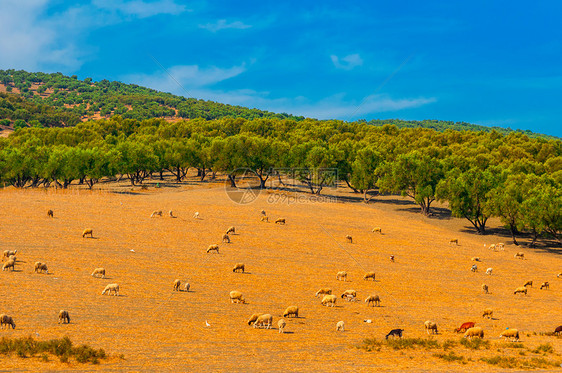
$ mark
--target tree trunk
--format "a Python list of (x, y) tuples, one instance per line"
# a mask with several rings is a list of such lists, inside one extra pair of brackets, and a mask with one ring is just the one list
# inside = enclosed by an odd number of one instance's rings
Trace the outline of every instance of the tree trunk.
[(510, 229), (512, 237), (513, 243), (518, 246), (519, 245), (517, 241), (516, 240), (516, 231), (517, 231), (516, 227), (512, 224), (510, 224)]
[(359, 191), (357, 189), (350, 185), (349, 180), (348, 182), (347, 178), (344, 179), (348, 187), (355, 193), (359, 193)]
[(231, 186), (232, 188), (236, 188), (237, 187), (235, 181), (235, 177), (237, 176), (229, 174), (228, 176), (229, 182), (230, 180)]

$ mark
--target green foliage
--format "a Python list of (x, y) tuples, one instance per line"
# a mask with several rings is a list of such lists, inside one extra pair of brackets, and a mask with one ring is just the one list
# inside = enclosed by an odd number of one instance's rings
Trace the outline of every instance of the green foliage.
[(386, 344), (395, 350), (415, 348), (418, 347), (429, 349), (439, 348), (440, 347), (439, 343), (435, 340), (431, 339), (415, 338), (399, 338), (395, 339), (391, 339), (385, 340)]
[(554, 353), (554, 349), (550, 343), (544, 343), (546, 344), (541, 344), (531, 351), (531, 352), (539, 354), (540, 353)]
[(489, 349), (490, 347), (490, 341), (479, 338), (474, 338), (470, 339), (466, 338), (461, 338), (460, 340), (460, 344), (465, 347), (469, 349), (475, 350), (484, 349)]
[(459, 362), (466, 363), (464, 356), (460, 355), (457, 355), (454, 351), (450, 351), (448, 354), (444, 353), (436, 353), (432, 356), (437, 357), (444, 360), (448, 362)]

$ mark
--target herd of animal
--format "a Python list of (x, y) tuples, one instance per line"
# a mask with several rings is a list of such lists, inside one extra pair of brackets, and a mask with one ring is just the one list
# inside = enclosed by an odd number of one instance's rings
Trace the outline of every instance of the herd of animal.
[[(273, 325), (273, 315), (266, 313), (253, 313), (246, 323), (256, 328), (263, 328), (270, 329)], [(473, 322), (466, 322), (453, 331), (464, 334), (464, 338), (484, 338), (484, 330)], [(314, 297), (322, 296), (320, 304), (327, 307), (335, 307), (338, 298), (329, 287), (319, 289)], [(277, 323), (278, 333), (284, 333), (287, 322), (284, 318), (299, 317), (299, 306), (292, 305), (286, 308), (281, 319)], [(6, 259), (2, 266), (2, 271), (13, 270), (17, 263), (17, 250), (5, 250), (3, 254), (3, 260)], [(508, 328), (500, 334), (500, 337), (514, 341), (519, 340), (519, 330)], [(5, 326), (15, 329), (16, 325), (13, 318), (5, 314), (0, 314), (0, 328), (4, 329)], [(231, 303), (247, 303), (244, 296), (239, 290), (232, 290), (229, 295)], [(349, 302), (357, 301), (357, 290), (347, 289), (338, 297)], [(107, 285), (100, 294), (119, 296), (119, 284), (113, 283)], [(188, 281), (183, 284), (179, 278), (173, 282), (173, 291), (182, 291), (189, 292), (191, 287)], [(366, 297), (364, 301), (368, 306), (379, 307), (382, 299), (376, 294), (371, 294)], [(438, 334), (438, 325), (433, 321), (429, 320), (424, 323), (424, 328), (427, 334)], [(236, 228), (233, 226), (228, 228), (222, 237), (222, 243), (231, 243), (231, 235), (236, 235)], [(522, 286), (515, 289), (514, 294), (527, 294), (529, 287), (533, 287), (533, 281), (526, 281)], [(35, 262), (34, 273), (49, 273), (47, 264), (42, 262)], [(60, 323), (66, 324), (71, 322), (68, 310), (60, 310), (58, 317)], [(90, 276), (105, 279), (106, 275), (106, 268), (95, 268)], [(405, 329), (397, 328), (391, 330), (385, 337), (401, 338)], [(244, 273), (246, 269), (245, 263), (236, 263), (232, 269), (233, 273)], [(344, 270), (336, 273), (336, 281), (348, 282), (348, 274)], [(371, 271), (364, 274), (363, 281), (376, 281), (375, 272)], [(219, 244), (210, 244), (205, 253), (219, 253)], [(83, 230), (82, 237), (93, 237), (93, 229), (89, 228)], [(346, 326), (343, 320), (336, 323), (336, 331), (344, 331)], [(482, 317), (492, 318), (493, 310), (488, 308), (483, 311)], [(504, 250), (504, 243), (490, 245), (491, 250)], [(268, 223), (270, 219), (262, 209), (260, 221)], [(482, 284), (482, 288), (486, 295), (491, 293), (488, 284)], [(161, 210), (156, 210), (149, 217), (164, 216)], [(274, 222), (282, 225), (286, 224), (286, 218), (277, 218)], [(545, 281), (540, 285), (540, 289), (549, 289), (550, 283)], [(513, 256), (518, 259), (525, 259), (524, 253), (518, 252)], [(382, 229), (376, 226), (371, 232), (382, 234)], [(555, 328), (554, 333), (558, 334), (562, 333), (562, 325)], [(345, 238), (348, 243), (353, 243), (353, 237), (347, 234)], [(470, 269), (473, 273), (478, 270), (477, 264), (473, 264)], [(450, 244), (459, 245), (458, 239), (451, 239)], [(53, 218), (54, 212), (48, 209), (47, 216)], [(482, 262), (478, 256), (470, 259), (475, 262)], [(487, 268), (486, 275), (492, 275), (492, 268)], [(200, 220), (200, 215), (197, 211), (193, 217)], [(172, 218), (176, 218), (170, 209), (168, 216)], [(394, 255), (390, 255), (391, 262), (395, 261)], [(556, 276), (562, 279), (562, 272)]]

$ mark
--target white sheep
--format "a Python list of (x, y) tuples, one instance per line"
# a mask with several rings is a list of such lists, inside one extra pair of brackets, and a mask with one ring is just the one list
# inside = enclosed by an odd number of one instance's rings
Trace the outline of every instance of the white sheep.
[(11, 256), (15, 256), (17, 254), (17, 250), (12, 251), (10, 250), (5, 250), (3, 253), (3, 258), (9, 258)]
[(480, 338), (484, 338), (484, 332), (482, 328), (480, 327), (472, 327), (467, 330), (464, 335), (463, 338), (467, 338), (470, 339), (476, 337)]
[(258, 317), (254, 323), (253, 327), (256, 328), (260, 327), (258, 328), (264, 327), (262, 328), (270, 329), (272, 325), (273, 317), (271, 314), (263, 314)]
[(208, 248), (206, 252), (208, 253), (212, 251), (217, 251), (215, 252), (219, 253), (219, 246), (216, 244), (211, 244)]
[(342, 299), (348, 299), (346, 300), (351, 301), (355, 300), (355, 299), (357, 295), (355, 290), (346, 290), (341, 296)]
[(500, 334), (500, 338), (504, 338), (509, 339), (512, 341), (518, 341), (519, 339), (519, 333), (517, 329), (507, 329)]
[(498, 249), (499, 250), (504, 250), (504, 243), (498, 243), (496, 246)]
[(432, 334), (438, 334), (438, 330), (437, 325), (435, 322), (427, 320), (424, 324), (425, 329), (428, 335), (430, 332), (430, 330)]
[(169, 217), (172, 218), (177, 218), (177, 217), (173, 215), (173, 211), (171, 209), (169, 212)]
[(2, 267), (2, 271), (4, 271), (8, 269), (11, 269), (13, 272), (15, 268), (15, 262), (17, 262), (13, 259), (9, 259), (4, 263)]
[(89, 228), (85, 229), (84, 228), (82, 235), (83, 239), (86, 235), (90, 235), (90, 238), (93, 238), (93, 229)]
[(373, 279), (371, 280), (375, 281), (375, 272), (371, 271), (372, 272), (367, 272), (364, 276), (364, 280), (366, 280)]
[(342, 331), (343, 333), (344, 329), (344, 321), (339, 321), (336, 325), (336, 331)]
[(199, 219), (199, 214), (200, 216), (199, 212), (195, 212), (193, 217), (195, 218), (193, 219)]
[(329, 295), (325, 295), (322, 300), (321, 303), (322, 305), (331, 307), (335, 307), (335, 305), (337, 298), (335, 295), (331, 295), (331, 294)]
[(519, 287), (515, 289), (514, 294), (516, 294), (521, 293), (526, 295), (527, 293), (527, 288), (525, 287)]
[(280, 319), (277, 324), (278, 325), (279, 333), (284, 333), (284, 329), (286, 325), (286, 321), (284, 319)]
[(339, 271), (336, 276), (336, 280), (343, 281), (347, 281), (347, 272), (343, 271)]
[(174, 282), (173, 287), (173, 291), (180, 291), (181, 281), (180, 279), (176, 279)]
[(37, 262), (36, 261), (34, 270), (36, 273), (40, 273), (44, 271), (48, 274), (48, 269), (46, 264), (41, 262)]
[(61, 310), (58, 317), (59, 319), (58, 323), (60, 324), (61, 322), (64, 323), (70, 323), (70, 319), (68, 311), (64, 310)]
[(226, 232), (227, 235), (231, 233), (234, 234), (235, 234), (235, 228), (236, 227), (232, 226), (228, 228)]
[(369, 295), (365, 300), (368, 306), (371, 305), (375, 306), (379, 306), (380, 304), (380, 297), (377, 295)]
[(163, 210), (157, 210), (153, 211), (150, 217), (152, 218), (156, 216), (158, 216), (162, 217), (163, 212), (161, 211)]
[(190, 290), (190, 285), (187, 281), (184, 286), (184, 290), (185, 292), (189, 292)]
[(275, 220), (275, 224), (285, 224), (286, 222), (285, 218), (279, 218)]
[(14, 330), (16, 326), (14, 322), (12, 317), (5, 314), (1, 314), (0, 317), (0, 328), (3, 329), (4, 329), (4, 325), (10, 326), (12, 326), (12, 327)]
[(105, 287), (101, 294), (103, 295), (106, 293), (108, 293), (108, 295), (111, 295), (112, 290), (114, 292), (114, 296), (118, 296), (119, 294), (119, 285), (117, 284), (110, 284)]
[(316, 292), (315, 297), (318, 297), (320, 295), (331, 295), (332, 293), (332, 289), (328, 288), (322, 288)]
[(92, 274), (90, 275), (93, 277), (97, 277), (101, 275), (101, 278), (105, 278), (105, 274), (106, 274), (105, 268), (95, 268)]
[(240, 272), (240, 270), (243, 274), (245, 271), (245, 265), (242, 263), (236, 263), (232, 271), (235, 272)]
[(486, 273), (488, 275), (492, 275), (493, 268), (487, 268)]
[(298, 306), (290, 306), (284, 311), (283, 316), (283, 317), (287, 317), (287, 318), (291, 316), (293, 317), (297, 317), (298, 319), (299, 310)]
[(476, 264), (475, 264), (471, 266), (471, 270), (472, 272), (476, 272), (478, 267), (477, 266)]
[(257, 320), (259, 316), (264, 315), (261, 313), (254, 313), (254, 315), (253, 313), (248, 321), (247, 320), (248, 325), (252, 325), (252, 323), (253, 323)]
[[(496, 251), (496, 246), (495, 244), (491, 244), (489, 247), (490, 250)], [(484, 246), (486, 246), (485, 244)]]
[(228, 234), (224, 234), (222, 238), (222, 242), (224, 243), (228, 243), (232, 242), (230, 240), (230, 236)]
[(557, 278), (562, 278), (562, 272), (560, 272), (559, 274), (558, 272)]
[(493, 310), (490, 308), (486, 308), (483, 312), (482, 317), (492, 318), (493, 314)]
[(269, 220), (267, 216), (262, 216), (260, 220), (262, 222), (267, 222), (268, 224)]
[(231, 303), (245, 303), (245, 300), (241, 292), (235, 290), (230, 292), (230, 297)]

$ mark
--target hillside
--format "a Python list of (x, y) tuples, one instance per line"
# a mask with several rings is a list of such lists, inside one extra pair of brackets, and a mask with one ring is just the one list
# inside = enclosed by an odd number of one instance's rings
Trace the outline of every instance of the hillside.
[[(214, 119), (227, 117), (248, 119), (269, 118), (301, 120), (305, 118), (284, 113), (279, 114), (261, 110), (184, 97), (158, 91), (137, 85), (105, 80), (95, 82), (90, 77), (80, 81), (76, 75), (66, 76), (60, 73), (32, 73), (21, 70), (0, 70), (0, 120), (8, 119), (13, 128), (17, 119), (25, 121), (28, 125), (53, 127), (74, 125), (81, 121), (94, 120), (119, 115), (126, 119), (141, 119), (160, 118), (170, 121), (195, 118)], [(494, 131), (505, 135), (515, 131), (501, 127), (490, 127), (461, 122), (434, 120), (408, 121), (397, 119), (378, 119), (369, 121), (361, 120), (357, 121), (375, 126), (394, 125), (400, 128), (413, 128), (420, 127), (443, 131), (447, 130)], [(530, 137), (555, 138), (547, 135), (537, 134), (527, 130), (525, 134)], [(15, 98), (8, 99), (4, 93), (12, 93), (25, 99), (25, 103)], [(5, 100), (9, 100), (13, 108), (6, 108)], [(25, 125), (20, 121), (19, 127)]]

